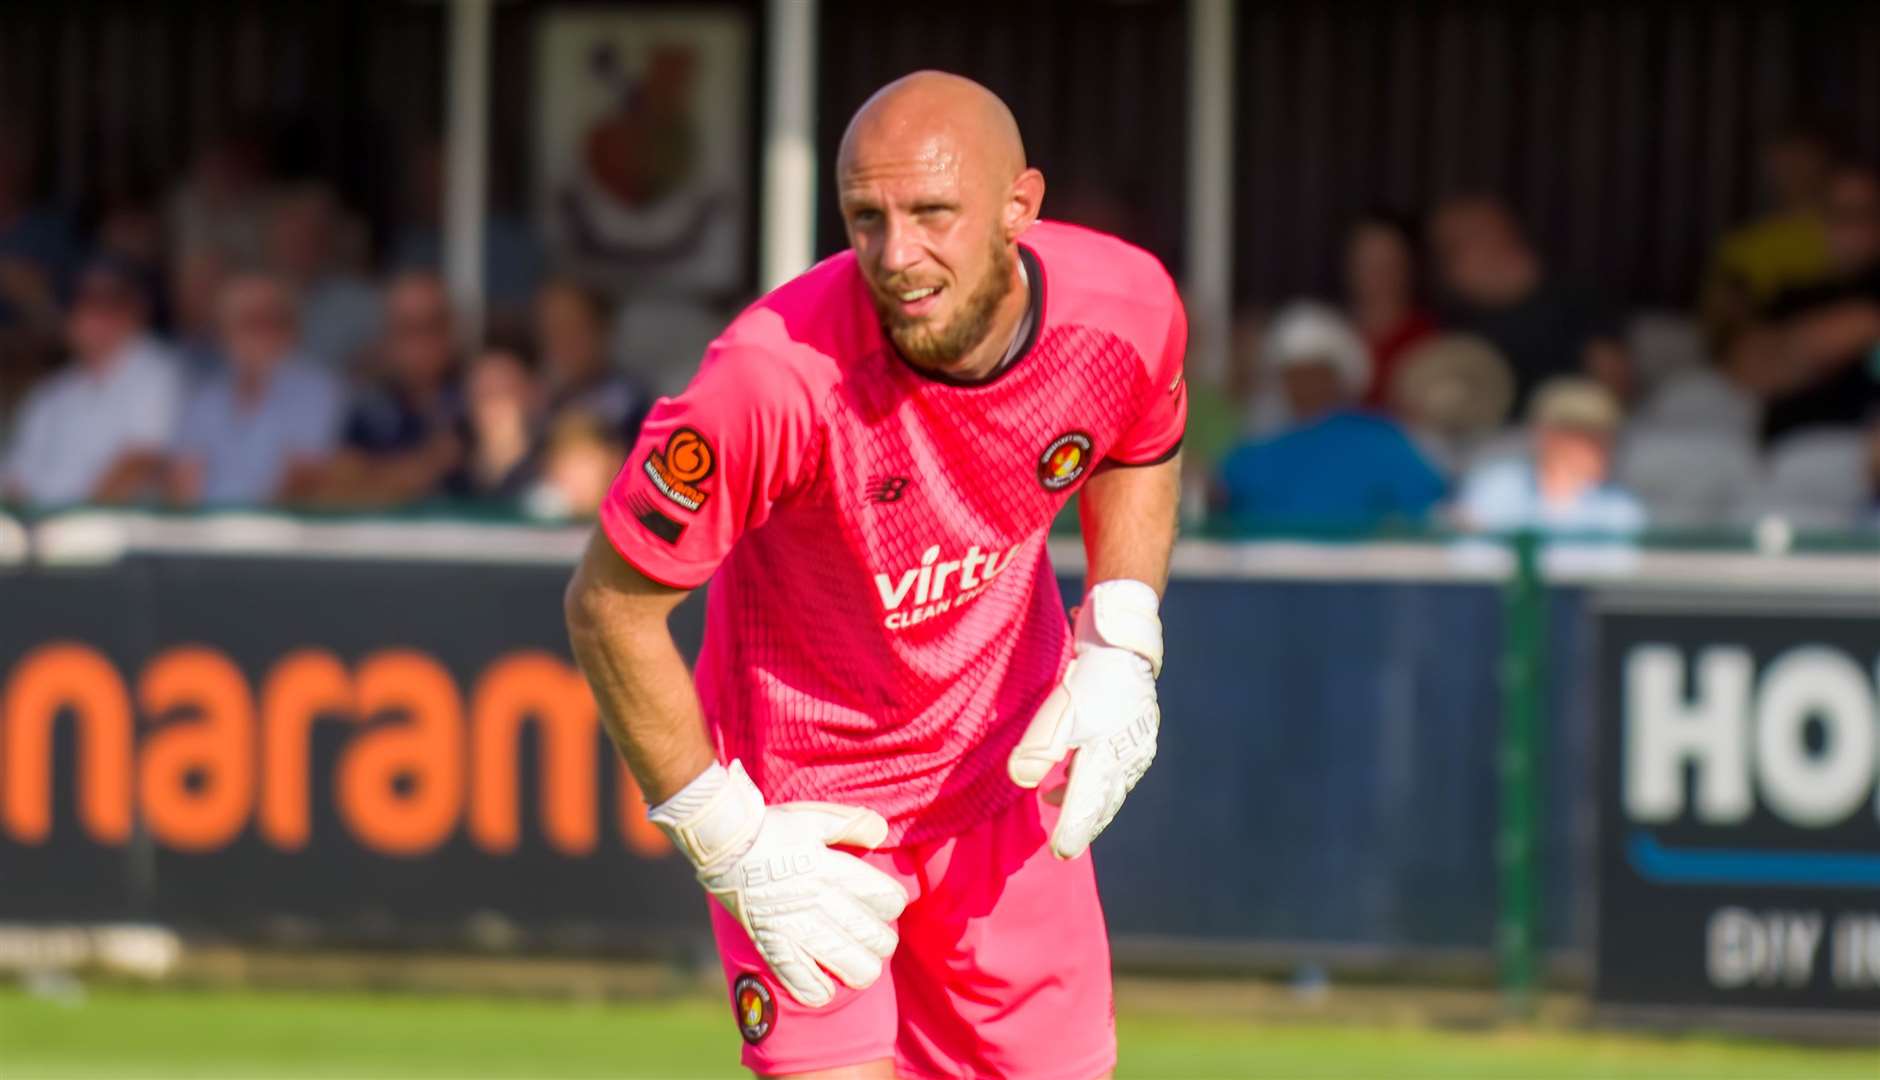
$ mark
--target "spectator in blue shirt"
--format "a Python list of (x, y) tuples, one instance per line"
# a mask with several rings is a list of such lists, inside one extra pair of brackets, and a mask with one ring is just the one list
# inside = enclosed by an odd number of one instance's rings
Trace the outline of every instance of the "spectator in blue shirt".
[(1566, 376), (1547, 381), (1538, 389), (1529, 412), (1532, 443), (1528, 455), (1483, 463), (1467, 476), (1456, 508), (1464, 526), (1496, 532), (1532, 528), (1555, 533), (1633, 534), (1645, 526), (1646, 513), (1636, 498), (1610, 483), (1614, 441), (1622, 418), (1618, 400), (1600, 383), (1588, 377)]
[(235, 278), (222, 289), (218, 303), (219, 351), (226, 364), (197, 390), (186, 407), (172, 456), (170, 496), (176, 504), (224, 506), (268, 504), (281, 497), (291, 472), (320, 462), (333, 452), (342, 415), (342, 396), (337, 380), (321, 366), (306, 361), (299, 351), (296, 312), (284, 283), (272, 277), (258, 274)]
[(1290, 425), (1278, 435), (1245, 443), (1230, 452), (1220, 470), (1221, 491), (1227, 512), (1241, 525), (1362, 531), (1392, 520), (1420, 521), (1446, 493), (1443, 478), (1394, 421), (1356, 407), (1369, 382), (1371, 359), (1357, 330), (1331, 307), (1314, 303), (1297, 303), (1282, 311), (1274, 322), (1266, 352), (1269, 368), (1278, 374), (1289, 411)]

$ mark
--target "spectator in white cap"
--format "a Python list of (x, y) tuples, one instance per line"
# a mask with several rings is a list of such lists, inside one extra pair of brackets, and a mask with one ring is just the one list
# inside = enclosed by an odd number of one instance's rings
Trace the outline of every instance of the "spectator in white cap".
[(1465, 527), (1501, 531), (1531, 528), (1558, 533), (1631, 534), (1644, 528), (1646, 513), (1636, 498), (1610, 483), (1613, 449), (1623, 415), (1618, 400), (1604, 385), (1588, 377), (1562, 376), (1540, 385), (1529, 409), (1531, 444), (1528, 456), (1483, 463), (1466, 478), (1456, 509)]
[(1359, 410), (1357, 404), (1369, 384), (1371, 361), (1363, 339), (1348, 321), (1328, 305), (1301, 301), (1282, 310), (1273, 321), (1266, 351), (1266, 364), (1277, 376), (1289, 411), (1290, 425), (1277, 435), (1242, 444), (1227, 456), (1219, 473), (1223, 507), (1242, 527), (1350, 531), (1394, 521), (1419, 521), (1446, 493), (1443, 478), (1392, 419)]

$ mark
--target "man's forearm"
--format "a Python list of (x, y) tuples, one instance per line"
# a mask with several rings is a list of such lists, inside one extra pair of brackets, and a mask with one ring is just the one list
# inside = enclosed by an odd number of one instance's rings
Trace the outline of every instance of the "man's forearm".
[(1179, 453), (1169, 461), (1149, 466), (1117, 467), (1101, 470), (1085, 483), (1079, 502), (1087, 560), (1086, 587), (1107, 580), (1125, 579), (1146, 582), (1160, 595), (1166, 586), (1170, 556), (1177, 532), (1181, 457)]
[(161, 452), (153, 449), (128, 450), (117, 458), (95, 486), (90, 501), (102, 504), (122, 503), (140, 498), (155, 486), (163, 471), (166, 459)]
[(649, 583), (615, 554), (606, 539), (597, 533), (568, 591), (566, 611), (572, 649), (596, 699), (603, 722), (650, 804), (664, 802), (710, 766), (715, 758), (690, 673), (671, 636), (665, 619), (685, 594)]

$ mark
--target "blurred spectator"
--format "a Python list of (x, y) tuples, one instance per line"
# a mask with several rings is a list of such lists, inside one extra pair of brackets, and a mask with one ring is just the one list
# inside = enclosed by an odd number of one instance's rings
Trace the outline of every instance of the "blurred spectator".
[(1366, 340), (1372, 359), (1372, 377), (1364, 398), (1365, 405), (1376, 410), (1391, 407), (1390, 389), (1402, 355), (1436, 331), (1435, 319), (1421, 306), (1415, 281), (1417, 257), (1412, 223), (1380, 211), (1358, 219), (1348, 236), (1345, 267), (1347, 301), (1351, 317)]
[(297, 350), (297, 323), (292, 300), (283, 283), (270, 276), (254, 274), (234, 278), (223, 290), (219, 306), (220, 342), (226, 366), (191, 396), (173, 451), (169, 482), (169, 499), (180, 505), (258, 505), (277, 501), (293, 468), (327, 459), (336, 444), (342, 401), (339, 383), (330, 373), (305, 361)]
[(53, 369), (61, 351), (56, 341), (45, 341), (34, 335), (12, 332), (0, 331), (0, 468), (4, 468), (4, 453), (19, 419), (17, 405), (23, 402), (29, 391)]
[(339, 372), (353, 368), (362, 350), (379, 334), (382, 315), (379, 297), (371, 283), (347, 270), (341, 258), (343, 235), (352, 224), (329, 189), (320, 184), (305, 184), (284, 192), (274, 204), (268, 230), (269, 261), (272, 268), (293, 286), (300, 299), (304, 351), (310, 358)]
[(1550, 274), (1504, 202), (1488, 197), (1464, 197), (1445, 202), (1434, 214), (1431, 233), (1446, 303), (1442, 321), (1445, 327), (1483, 337), (1510, 362), (1516, 378), (1516, 409), (1524, 409), (1539, 383), (1559, 375), (1586, 374), (1602, 382), (1621, 402), (1630, 395), (1631, 381), (1617, 316), (1594, 291)]
[(58, 300), (77, 262), (77, 246), (70, 224), (62, 215), (32, 204), (33, 156), (26, 140), (0, 120), (0, 329), (16, 326), (31, 327), (56, 338), (62, 317)]
[(169, 292), (172, 308), (173, 340), (185, 375), (194, 380), (202, 380), (217, 374), (222, 364), (218, 335), (218, 306), (230, 269), (230, 261), (224, 252), (211, 247), (193, 247), (184, 249), (171, 259), (169, 267)]
[(464, 460), (445, 481), (444, 491), (455, 498), (513, 501), (523, 498), (534, 480), (541, 411), (541, 395), (534, 376), (519, 350), (498, 346), (484, 349), (472, 362), (465, 376)]
[(122, 262), (101, 259), (81, 272), (66, 327), (72, 361), (69, 367), (38, 384), (22, 405), (11, 448), (0, 471), (0, 494), (41, 506), (126, 500), (142, 496), (162, 469), (163, 451), (171, 442), (182, 402), (182, 379), (169, 352), (149, 333), (149, 288), (133, 269)]
[(1497, 531), (1533, 528), (1556, 532), (1633, 533), (1643, 528), (1646, 514), (1636, 498), (1610, 484), (1614, 447), (1622, 416), (1618, 401), (1604, 385), (1589, 378), (1567, 376), (1550, 380), (1538, 388), (1529, 411), (1530, 448), (1527, 456), (1483, 463), (1467, 476), (1456, 508), (1464, 526)]
[(362, 392), (345, 422), (342, 449), (323, 469), (297, 470), (289, 485), (290, 497), (321, 503), (360, 507), (391, 507), (411, 502), (436, 492), (442, 479), (459, 464), (462, 449), (458, 434), (463, 415), (461, 394), (455, 379), (456, 350), (453, 314), (442, 282), (433, 274), (408, 271), (394, 278), (386, 289), (384, 338), (380, 344), (383, 367), (379, 378)]
[(170, 196), (167, 212), (170, 240), (186, 249), (209, 248), (229, 252), (244, 265), (260, 261), (264, 254), (269, 197), (264, 154), (258, 137), (251, 131), (231, 130), (206, 143), (197, 153), (184, 180)]
[[(1769, 447), (1761, 457), (1752, 490), (1730, 508), (1730, 517), (1740, 522), (1759, 522), (1776, 517), (1799, 529), (1841, 531), (1864, 524), (1870, 511), (1871, 497), (1868, 464), (1870, 447), (1869, 434), (1858, 427), (1818, 427), (1796, 432)], [(1649, 501), (1655, 524), (1661, 520), (1656, 507)]]
[(1815, 283), (1828, 274), (1830, 263), (1823, 207), (1833, 157), (1824, 139), (1814, 132), (1797, 128), (1784, 132), (1763, 148), (1762, 181), (1770, 212), (1724, 235), (1714, 248), (1706, 273), (1701, 304), (1703, 319), (1714, 340), (1729, 339), (1764, 306), (1782, 292)]
[(1837, 171), (1828, 189), (1826, 220), (1832, 277), (1818, 285), (1785, 293), (1770, 305), (1766, 322), (1738, 336), (1730, 352), (1731, 368), (1740, 381), (1767, 400), (1763, 423), (1764, 440), (1773, 440), (1790, 431), (1814, 425), (1859, 425), (1880, 401), (1880, 182), (1871, 169), (1849, 166)]
[[(442, 222), (444, 198), (442, 149), (436, 139), (430, 139), (417, 146), (408, 157), (405, 173), (405, 202), (401, 226), (392, 243), (391, 264), (394, 269), (442, 272), (443, 250)], [(497, 313), (527, 306), (542, 273), (542, 257), (533, 229), (526, 223), (499, 211), (486, 214), (483, 225), (483, 267), (485, 299)]]
[(1404, 355), (1390, 389), (1393, 414), (1406, 425), (1429, 455), (1447, 473), (1501, 434), (1513, 400), (1513, 376), (1505, 359), (1483, 339), (1461, 334), (1444, 334), (1426, 339)]
[(649, 395), (626, 375), (610, 369), (606, 352), (606, 336), (610, 317), (609, 304), (596, 293), (564, 278), (546, 283), (535, 300), (535, 332), (547, 386), (548, 408), (552, 417), (578, 410), (594, 417), (625, 444), (631, 444), (650, 405)]
[(596, 515), (628, 451), (612, 430), (590, 416), (576, 412), (566, 415), (552, 425), (541, 456), (540, 480), (530, 491), (525, 502), (528, 512), (536, 517), (564, 519), (589, 519)]
[(1362, 527), (1393, 519), (1419, 520), (1444, 496), (1444, 480), (1392, 420), (1358, 411), (1356, 404), (1370, 379), (1370, 359), (1356, 329), (1328, 306), (1298, 302), (1278, 314), (1267, 348), (1268, 364), (1278, 372), (1294, 426), (1275, 436), (1243, 444), (1228, 455), (1220, 470), (1226, 511), (1240, 523), (1282, 523), (1307, 526)]

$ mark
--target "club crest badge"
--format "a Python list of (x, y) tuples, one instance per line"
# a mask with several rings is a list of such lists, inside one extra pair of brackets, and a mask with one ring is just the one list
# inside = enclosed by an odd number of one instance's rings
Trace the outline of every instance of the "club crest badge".
[(1089, 435), (1080, 431), (1070, 431), (1056, 437), (1045, 448), (1038, 459), (1038, 479), (1046, 491), (1055, 493), (1071, 486), (1088, 470), (1094, 446)]
[(733, 1004), (740, 1033), (747, 1043), (755, 1045), (768, 1036), (775, 1026), (776, 1010), (774, 995), (760, 976), (747, 972), (740, 975), (734, 983)]

